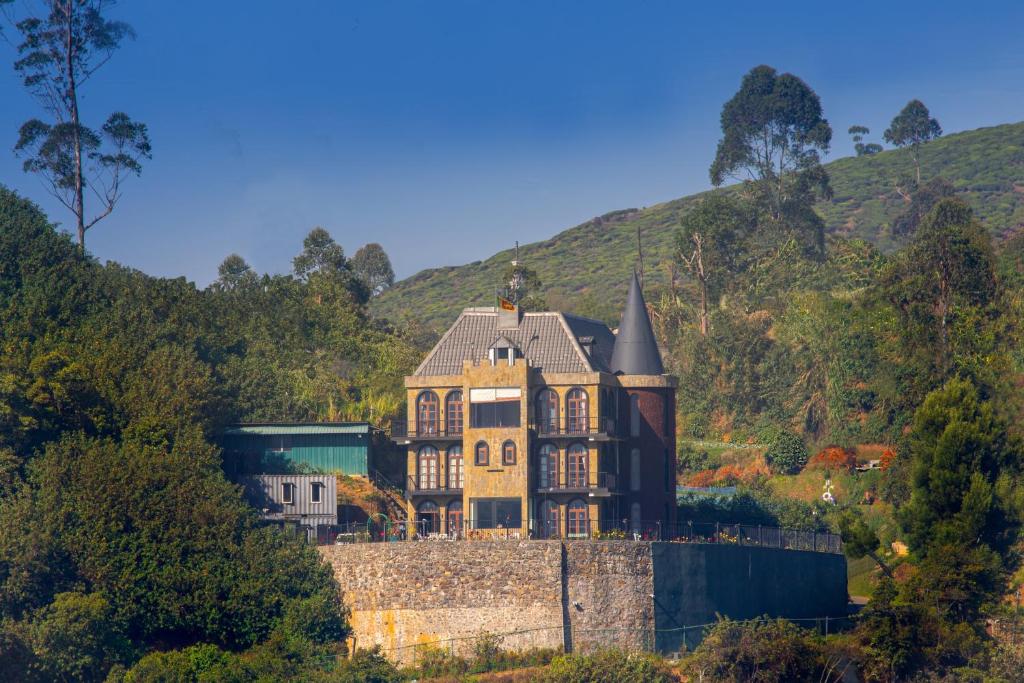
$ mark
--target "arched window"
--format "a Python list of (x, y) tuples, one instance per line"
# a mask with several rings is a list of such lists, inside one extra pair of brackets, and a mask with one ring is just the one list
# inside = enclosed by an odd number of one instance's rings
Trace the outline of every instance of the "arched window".
[(417, 485), (419, 490), (439, 488), (438, 455), (437, 449), (433, 446), (429, 445), (425, 445), (419, 449), (417, 459), (417, 470), (418, 474)]
[(588, 431), (589, 409), (587, 392), (580, 388), (574, 388), (568, 394), (566, 399), (567, 405), (567, 432), (571, 434), (586, 434)]
[(457, 436), (462, 434), (463, 430), (463, 394), (461, 390), (456, 390), (448, 392), (445, 402), (446, 429), (449, 436)]
[(416, 421), (417, 435), (434, 435), (438, 433), (438, 422), (439, 400), (437, 394), (432, 391), (424, 391), (417, 397), (416, 408)]
[(461, 445), (452, 445), (447, 452), (447, 485), (449, 489), (455, 489), (460, 490), (464, 488), (464, 461), (462, 447)]
[(582, 444), (577, 443), (571, 445), (567, 452), (567, 480), (569, 488), (586, 488), (588, 480), (588, 466), (589, 456), (588, 449)]
[(558, 488), (559, 477), (558, 476), (558, 462), (559, 456), (558, 449), (552, 444), (548, 443), (541, 446), (538, 453), (538, 488), (543, 489), (553, 489)]
[(447, 525), (448, 533), (454, 537), (461, 537), (463, 525), (463, 505), (461, 500), (456, 500), (449, 503), (447, 507)]
[(437, 504), (431, 501), (425, 501), (418, 506), (416, 519), (417, 525), (417, 532), (423, 535), (440, 532), (440, 519), (439, 508)]
[(642, 521), (642, 510), (640, 502), (633, 502), (630, 507), (630, 532), (637, 533), (641, 531)]
[(502, 446), (502, 465), (511, 466), (516, 464), (516, 444), (511, 440), (506, 440)]
[(538, 512), (539, 524), (538, 533), (541, 538), (558, 538), (560, 535), (560, 513), (558, 504), (554, 501), (550, 500), (545, 500), (540, 503)]
[(569, 502), (567, 513), (567, 519), (568, 525), (567, 534), (569, 538), (584, 538), (589, 535), (588, 510), (586, 503), (581, 500), (577, 499)]
[(635, 394), (631, 394), (629, 399), (630, 411), (630, 437), (639, 437), (641, 420), (639, 405), (639, 395)]
[(641, 465), (640, 450), (635, 448), (631, 450), (630, 459), (630, 491), (640, 491), (641, 487)]
[(551, 389), (543, 389), (537, 394), (535, 408), (538, 433), (545, 434), (558, 433), (559, 411), (559, 399), (557, 393)]
[(489, 447), (485, 441), (480, 441), (475, 445), (474, 460), (475, 465), (482, 466), (487, 466), (489, 463)]

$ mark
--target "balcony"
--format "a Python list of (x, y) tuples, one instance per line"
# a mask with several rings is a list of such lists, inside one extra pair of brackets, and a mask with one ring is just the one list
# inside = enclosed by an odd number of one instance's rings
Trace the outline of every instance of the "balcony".
[(424, 423), (410, 422), (406, 420), (391, 420), (391, 440), (400, 443), (409, 443), (419, 441), (460, 441), (463, 436), (463, 426), (459, 424), (448, 425), (437, 422), (431, 423)]
[(448, 482), (444, 481), (439, 478), (429, 478), (426, 480), (422, 480), (411, 474), (407, 479), (406, 495), (408, 499), (417, 496), (461, 496), (463, 491), (461, 486), (456, 487), (448, 486)]
[(609, 496), (617, 487), (617, 476), (613, 473), (598, 472), (596, 473), (580, 473), (567, 475), (560, 473), (554, 478), (539, 478), (536, 489), (538, 493), (584, 493), (596, 497), (602, 497)]
[(573, 418), (568, 416), (545, 420), (534, 418), (530, 423), (530, 427), (539, 438), (558, 439), (578, 439), (583, 438), (594, 441), (606, 441), (622, 438), (615, 419), (607, 417)]

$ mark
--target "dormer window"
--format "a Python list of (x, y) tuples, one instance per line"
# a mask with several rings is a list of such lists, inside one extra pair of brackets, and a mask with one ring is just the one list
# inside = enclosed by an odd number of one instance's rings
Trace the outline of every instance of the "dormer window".
[(509, 340), (503, 336), (496, 340), (489, 350), (489, 359), (492, 366), (503, 364), (514, 365), (517, 352), (516, 346)]

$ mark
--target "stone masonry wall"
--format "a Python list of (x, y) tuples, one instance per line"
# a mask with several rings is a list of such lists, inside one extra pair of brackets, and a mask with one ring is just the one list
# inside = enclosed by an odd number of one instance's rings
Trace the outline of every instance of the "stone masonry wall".
[(743, 619), (765, 614), (772, 617), (813, 618), (846, 614), (846, 563), (842, 555), (743, 546), (582, 540), (574, 541), (427, 541), (323, 546), (318, 549), (332, 567), (341, 588), (358, 648), (380, 645), (392, 660), (412, 662), (418, 645), (438, 645), (465, 655), (482, 633), (506, 634), (501, 645), (511, 650), (544, 647), (586, 650), (603, 645), (674, 652), (698, 645), (703, 632), (692, 627), (713, 622), (718, 614)]
[(563, 647), (562, 544), (556, 541), (531, 541), (459, 542), (427, 541), (413, 542), (342, 545), (319, 547), (341, 586), (358, 648), (380, 645), (393, 660), (408, 662), (415, 656), (415, 646), (462, 638), (443, 646), (461, 654), (471, 650), (474, 639), (482, 633), (529, 632), (505, 638), (505, 648)]

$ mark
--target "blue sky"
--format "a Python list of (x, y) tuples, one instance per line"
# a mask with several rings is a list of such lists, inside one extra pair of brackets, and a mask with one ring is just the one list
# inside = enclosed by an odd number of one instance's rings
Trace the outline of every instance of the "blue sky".
[[(751, 67), (764, 63), (800, 76), (818, 92), (835, 133), (831, 159), (850, 154), (849, 125), (869, 125), (876, 142), (893, 115), (911, 98), (923, 99), (948, 132), (1024, 119), (1024, 4), (1018, 2), (784, 3), (609, 2), (369, 1), (228, 2), (147, 0), (120, 4), (115, 12), (138, 32), (85, 89), (82, 105), (86, 122), (98, 126), (110, 111), (123, 110), (148, 124), (155, 151), (141, 178), (132, 180), (116, 213), (89, 233), (89, 249), (101, 260), (115, 260), (156, 275), (184, 275), (203, 286), (215, 277), (217, 265), (228, 253), (239, 252), (260, 272), (286, 272), (308, 229), (322, 224), (350, 253), (369, 240), (384, 244), (400, 278), (424, 268), (479, 260), (518, 241), (533, 242), (612, 209), (645, 206), (708, 188), (707, 172), (719, 134), (719, 110)], [(0, 41), (0, 181), (39, 202), (56, 221), (71, 222), (11, 153), (20, 122), (40, 113), (9, 67), (15, 50)]]

